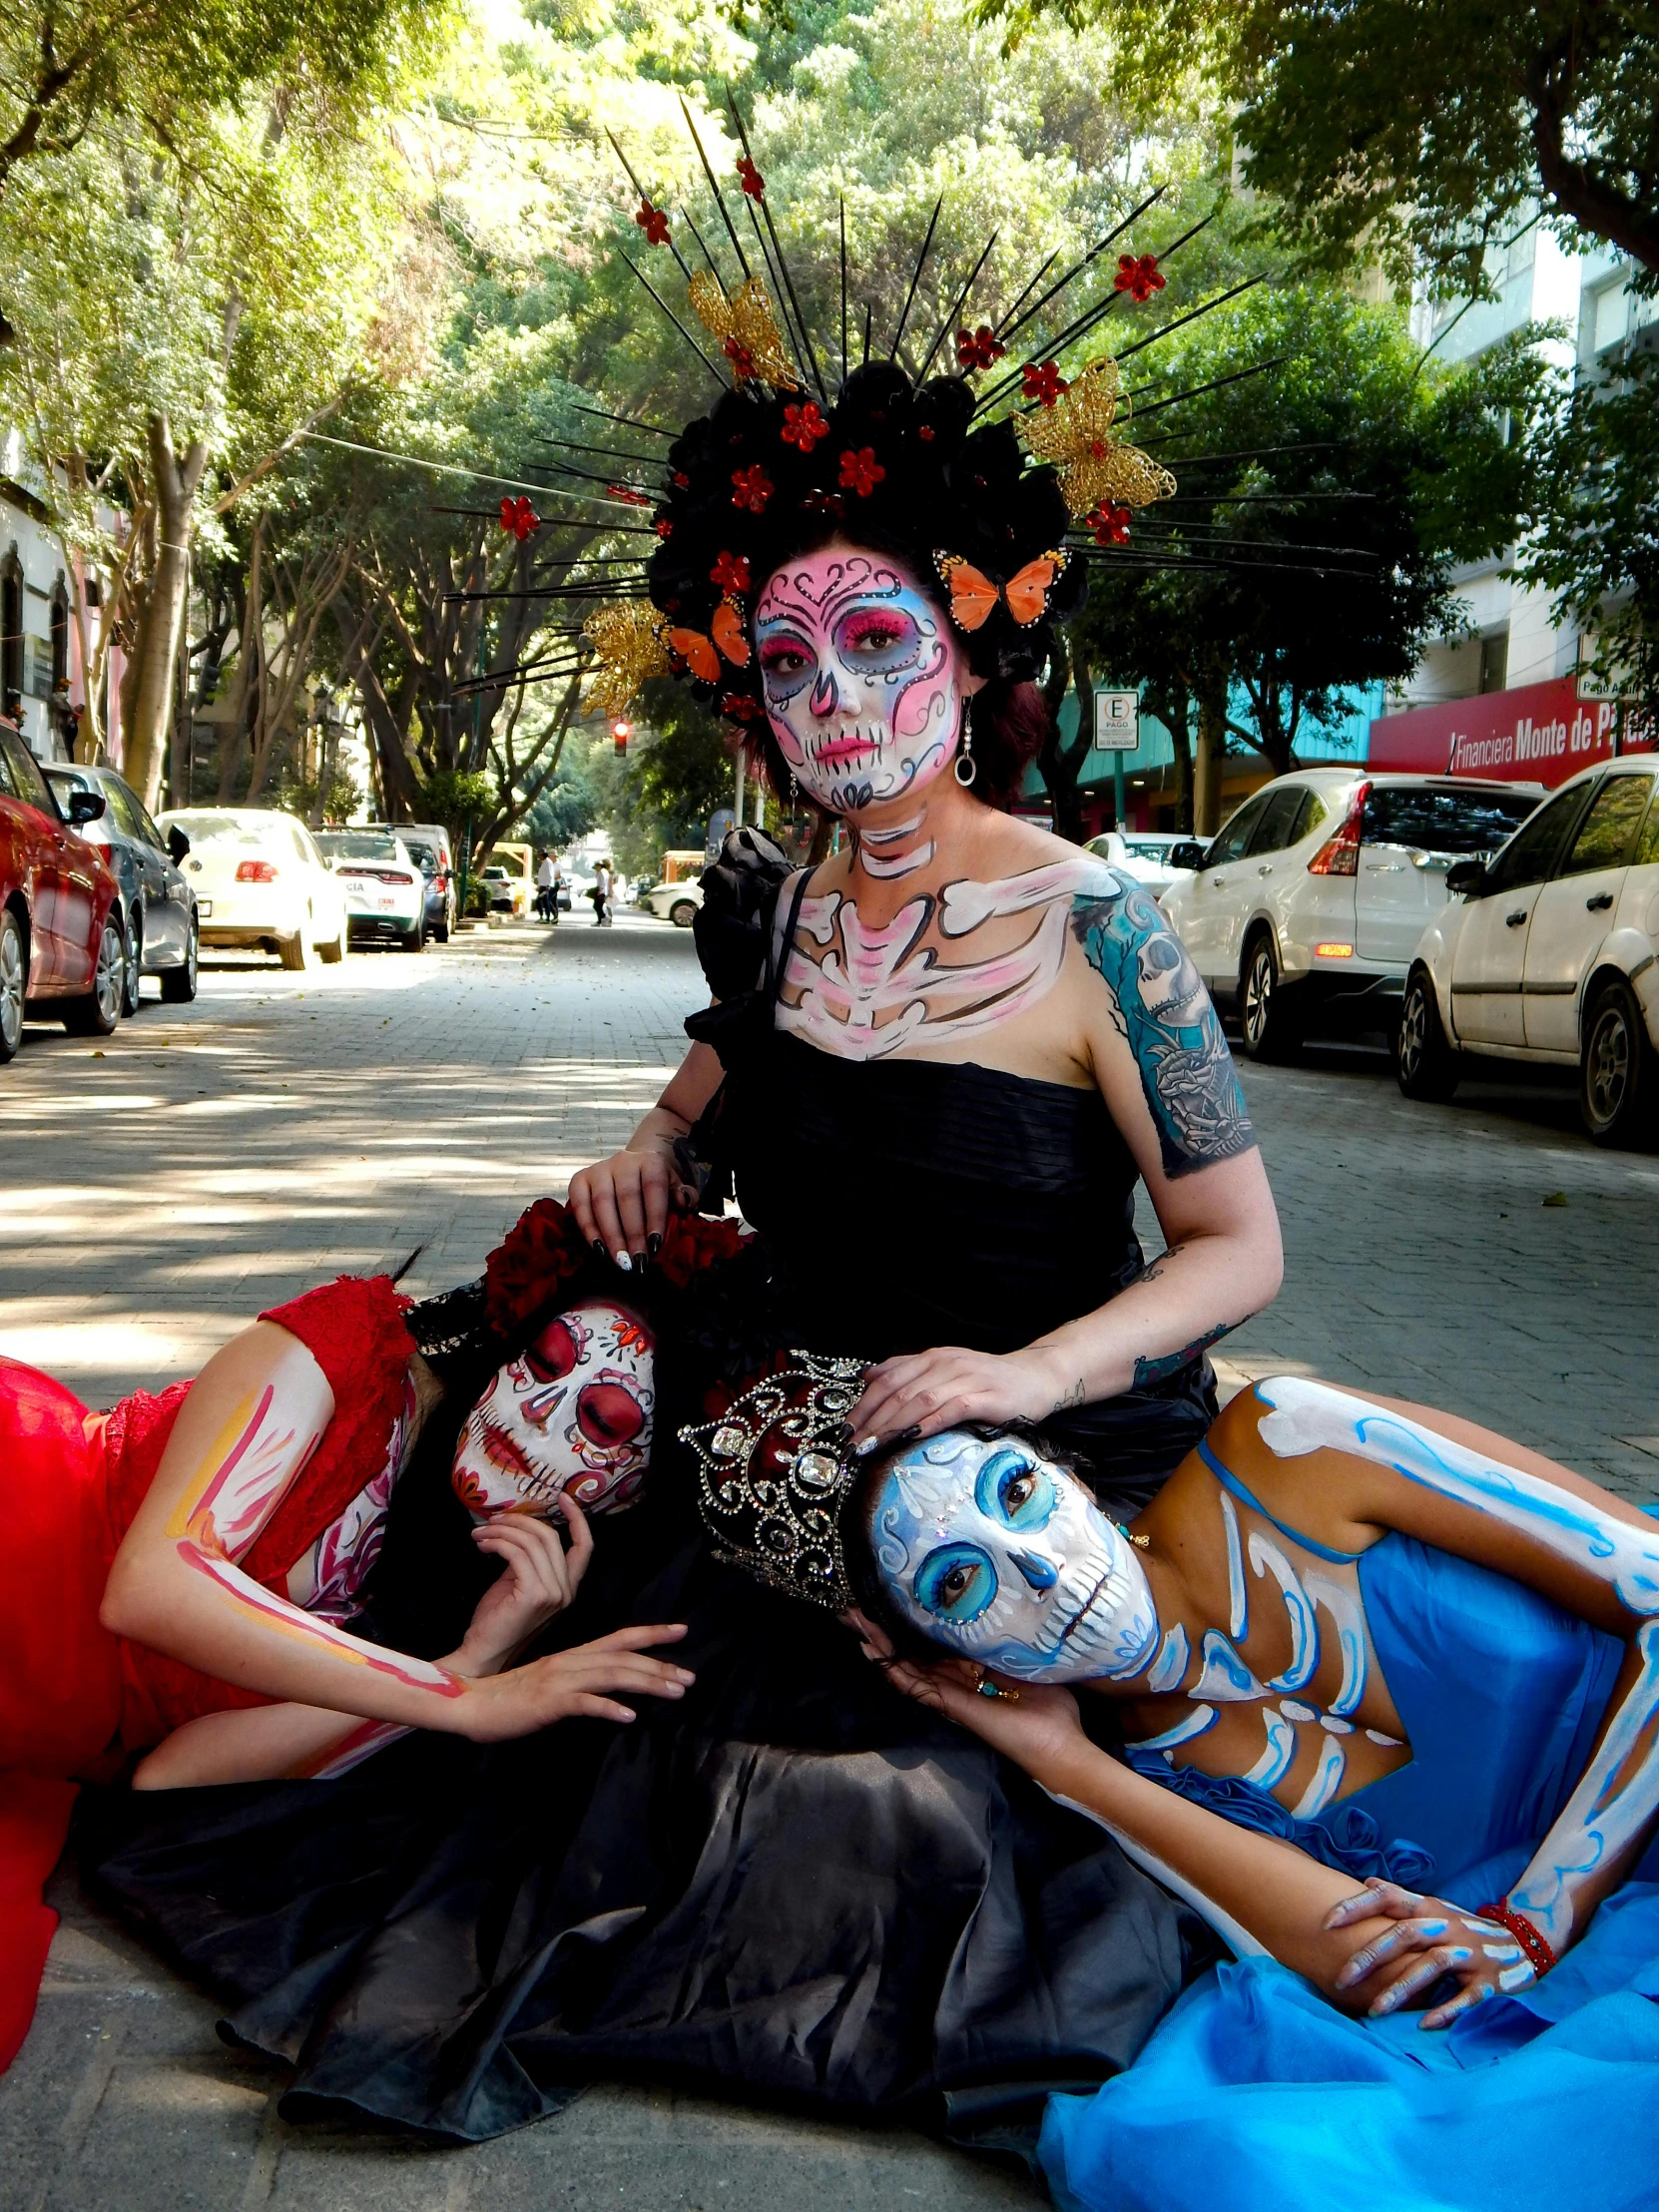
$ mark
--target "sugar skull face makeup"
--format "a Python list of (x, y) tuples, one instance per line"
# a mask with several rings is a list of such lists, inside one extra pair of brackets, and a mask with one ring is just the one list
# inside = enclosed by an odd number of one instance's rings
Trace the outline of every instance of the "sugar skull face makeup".
[(779, 747), (810, 798), (833, 812), (845, 815), (913, 792), (938, 775), (955, 757), (965, 702), (961, 662), (947, 620), (902, 566), (885, 557), (833, 546), (792, 561), (773, 575), (758, 602), (755, 630), (768, 717)]
[(1132, 1676), (1149, 1658), (1159, 1630), (1151, 1596), (1136, 1553), (1078, 1480), (1019, 1441), (947, 1431), (909, 1447), (884, 1469), (871, 1502), (868, 1522), (875, 1564), (891, 1604), (917, 1631), (956, 1654), (1016, 1678), (1053, 1683)]
[(655, 1399), (653, 1338), (645, 1321), (625, 1307), (594, 1299), (560, 1314), (521, 1354), (501, 1367), (467, 1417), (452, 1463), (452, 1483), (459, 1498), (480, 1518), (511, 1510), (547, 1514), (567, 1491), (586, 1512), (620, 1509), (634, 1499), (650, 1457)]

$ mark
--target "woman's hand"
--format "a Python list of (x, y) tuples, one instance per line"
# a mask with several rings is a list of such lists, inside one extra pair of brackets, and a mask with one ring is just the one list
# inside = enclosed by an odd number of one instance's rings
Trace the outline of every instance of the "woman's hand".
[(683, 1639), (687, 1632), (684, 1624), (626, 1627), (594, 1642), (536, 1660), (522, 1667), (472, 1682), (453, 1708), (455, 1731), (477, 1742), (505, 1741), (528, 1735), (567, 1717), (594, 1717), (627, 1724), (637, 1717), (629, 1707), (613, 1701), (618, 1694), (680, 1699), (695, 1679), (693, 1672), (649, 1655), (650, 1647)]
[(593, 1555), (593, 1537), (580, 1507), (566, 1494), (557, 1501), (569, 1529), (568, 1549), (555, 1526), (538, 1516), (515, 1512), (501, 1513), (472, 1530), (477, 1548), (504, 1561), (504, 1570), (480, 1600), (462, 1644), (447, 1664), (467, 1678), (498, 1673), (518, 1648), (572, 1601)]
[(569, 1186), (569, 1204), (584, 1234), (626, 1273), (643, 1266), (648, 1256), (654, 1255), (666, 1232), (671, 1209), (686, 1211), (696, 1206), (698, 1194), (684, 1183), (674, 1162), (671, 1145), (654, 1141), (640, 1150), (626, 1149), (576, 1173)]
[(947, 1347), (885, 1361), (868, 1370), (863, 1394), (852, 1416), (857, 1450), (865, 1453), (880, 1444), (930, 1435), (964, 1421), (1043, 1420), (1068, 1394), (1057, 1375), (1053, 1350), (1030, 1349), (1002, 1357)]
[(1040, 1782), (1088, 1743), (1082, 1730), (1076, 1699), (1068, 1690), (1046, 1685), (1016, 1683), (968, 1661), (951, 1659), (929, 1667), (886, 1657), (880, 1648), (866, 1640), (865, 1654), (882, 1666), (894, 1688), (965, 1727)]
[(1458, 2015), (1497, 1993), (1510, 1993), (1536, 1978), (1531, 1963), (1509, 1931), (1438, 1898), (1419, 1895), (1384, 1881), (1374, 1880), (1361, 1892), (1332, 1909), (1323, 1926), (1331, 1932), (1381, 1917), (1393, 1924), (1381, 1935), (1373, 1935), (1354, 1951), (1335, 1976), (1335, 1994), (1346, 2007), (1380, 2017), (1411, 2004), (1444, 1976), (1456, 1978), (1458, 1990), (1423, 2014), (1423, 2029), (1443, 2029)]

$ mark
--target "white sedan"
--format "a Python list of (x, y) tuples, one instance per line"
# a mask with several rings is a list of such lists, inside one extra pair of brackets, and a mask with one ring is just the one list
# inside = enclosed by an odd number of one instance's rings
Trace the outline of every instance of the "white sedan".
[(313, 950), (326, 962), (339, 961), (346, 947), (347, 923), (341, 890), (305, 825), (276, 809), (176, 809), (159, 817), (163, 833), (176, 825), (191, 841), (183, 870), (196, 898), (202, 947), (259, 948), (278, 955), (285, 968), (304, 969)]
[(404, 950), (420, 951), (425, 943), (426, 884), (421, 869), (400, 836), (384, 829), (323, 832), (317, 839), (343, 893), (349, 936), (353, 942), (375, 939), (396, 941)]
[(1560, 788), (1486, 864), (1471, 859), (1453, 868), (1445, 879), (1455, 901), (1434, 917), (1418, 943), (1405, 984), (1395, 1057), (1399, 1086), (1408, 1098), (1449, 1099), (1469, 1056), (1579, 1068), (1581, 1117), (1593, 1140), (1615, 1146), (1659, 1134), (1659, 761), (1649, 755), (1588, 768)]
[(697, 912), (704, 902), (701, 881), (694, 879), (672, 883), (657, 883), (645, 891), (637, 903), (660, 918), (667, 918), (678, 927), (689, 928)]
[(1189, 833), (1178, 833), (1112, 830), (1089, 841), (1087, 849), (1117, 869), (1149, 887), (1156, 897), (1192, 870), (1191, 866), (1173, 864), (1171, 855), (1179, 848), (1190, 847), (1193, 841)]

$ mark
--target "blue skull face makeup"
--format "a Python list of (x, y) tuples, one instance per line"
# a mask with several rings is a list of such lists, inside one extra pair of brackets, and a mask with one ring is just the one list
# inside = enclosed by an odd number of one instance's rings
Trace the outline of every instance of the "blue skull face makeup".
[(870, 1504), (869, 1527), (874, 1560), (885, 1592), (898, 1614), (930, 1641), (1014, 1678), (1054, 1683), (1132, 1676), (1147, 1662), (1159, 1633), (1155, 1609), (1139, 1560), (1122, 1532), (1102, 1513), (1080, 1481), (1018, 1441), (947, 1431), (907, 1448), (883, 1471)]

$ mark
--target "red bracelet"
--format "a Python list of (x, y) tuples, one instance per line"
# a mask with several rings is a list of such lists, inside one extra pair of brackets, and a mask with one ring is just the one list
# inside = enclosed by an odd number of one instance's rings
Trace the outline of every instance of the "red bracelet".
[(1557, 1954), (1543, 1935), (1523, 1916), (1511, 1910), (1506, 1903), (1491, 1903), (1479, 1908), (1479, 1916), (1499, 1924), (1515, 1937), (1532, 1963), (1537, 1977), (1546, 1974), (1557, 1962)]

